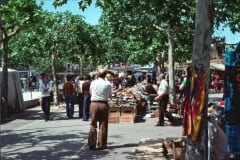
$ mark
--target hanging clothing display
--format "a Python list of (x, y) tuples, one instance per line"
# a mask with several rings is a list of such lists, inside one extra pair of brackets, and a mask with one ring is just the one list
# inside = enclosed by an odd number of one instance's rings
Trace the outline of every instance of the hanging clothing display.
[(240, 56), (239, 58), (240, 50), (240, 44), (239, 42), (236, 49), (232, 50), (228, 47), (225, 51), (225, 63), (224, 92), (224, 99), (225, 105), (224, 109), (226, 120), (225, 130), (227, 138), (227, 148), (229, 153), (232, 154), (236, 155), (240, 155), (240, 99)]
[(205, 100), (206, 102), (206, 94), (205, 83), (206, 75), (204, 72), (200, 71), (196, 72), (196, 71), (197, 70), (193, 69), (188, 73), (191, 74), (187, 76), (187, 80), (186, 95), (184, 102), (183, 117), (184, 117), (183, 124), (183, 135), (190, 136), (194, 142), (195, 141), (197, 140), (200, 132), (200, 128), (202, 124), (203, 121), (204, 107), (206, 105)]

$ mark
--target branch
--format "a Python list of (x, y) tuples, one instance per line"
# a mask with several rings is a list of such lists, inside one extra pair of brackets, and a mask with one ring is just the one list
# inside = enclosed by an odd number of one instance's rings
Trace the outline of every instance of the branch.
[(0, 17), (0, 36), (1, 34), (0, 40), (0, 44), (1, 42), (2, 44), (3, 38), (4, 40), (7, 35), (6, 31), (4, 27), (4, 22)]
[(153, 27), (154, 27), (160, 31), (164, 31), (166, 30), (162, 28), (154, 24), (153, 23)]
[(9, 33), (8, 36), (10, 38), (14, 36), (20, 32), (20, 27), (14, 27), (12, 32)]

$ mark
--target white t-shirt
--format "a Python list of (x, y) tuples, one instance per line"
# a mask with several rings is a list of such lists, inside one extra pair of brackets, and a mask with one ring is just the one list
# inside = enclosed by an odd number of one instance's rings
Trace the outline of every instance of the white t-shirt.
[(158, 90), (158, 94), (162, 94), (160, 93), (165, 92), (167, 95), (169, 91), (168, 82), (164, 79), (163, 78), (160, 82), (160, 84)]
[(82, 80), (78, 80), (76, 86), (77, 87), (77, 91), (78, 93), (82, 93), (82, 84), (86, 81)]
[(108, 98), (110, 98), (112, 94), (112, 88), (110, 83), (101, 78), (97, 78), (99, 79), (92, 81), (91, 85), (90, 86), (91, 101), (108, 101)]

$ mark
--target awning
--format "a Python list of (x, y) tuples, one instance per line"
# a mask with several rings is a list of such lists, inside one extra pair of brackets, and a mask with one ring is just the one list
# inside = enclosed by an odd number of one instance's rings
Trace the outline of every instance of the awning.
[(70, 75), (75, 76), (79, 75), (79, 73), (69, 72), (57, 72), (56, 74), (61, 76), (65, 76)]
[(220, 63), (210, 63), (210, 69), (215, 70), (221, 71), (225, 71), (225, 65)]

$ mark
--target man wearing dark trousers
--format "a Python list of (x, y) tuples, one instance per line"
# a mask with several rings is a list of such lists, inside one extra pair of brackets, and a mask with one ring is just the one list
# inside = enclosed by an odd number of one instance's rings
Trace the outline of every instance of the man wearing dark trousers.
[(88, 121), (89, 117), (90, 100), (90, 89), (91, 79), (90, 75), (87, 75), (85, 80), (82, 85), (83, 101), (83, 121)]
[(76, 99), (77, 97), (77, 101), (79, 108), (79, 118), (83, 118), (83, 96), (82, 85), (84, 82), (84, 77), (81, 76), (80, 78), (79, 76), (76, 82), (76, 87), (77, 95)]
[(168, 101), (169, 99), (168, 93), (169, 88), (168, 83), (165, 79), (165, 78), (164, 74), (160, 74), (159, 76), (160, 84), (158, 90), (158, 96), (156, 96), (154, 100), (158, 101), (159, 109), (159, 120), (157, 124), (155, 125), (158, 126), (164, 126), (164, 114), (166, 110)]
[(50, 92), (52, 89), (52, 88), (48, 79), (48, 76), (47, 75), (43, 75), (42, 80), (40, 83), (39, 88), (40, 93), (41, 91), (41, 106), (44, 113), (45, 121), (48, 121), (50, 117)]
[[(112, 89), (110, 83), (108, 83), (105, 79), (106, 74), (106, 70), (101, 70), (99, 73), (99, 78), (91, 82), (90, 89), (91, 98), (90, 111), (90, 118), (91, 118), (89, 135), (88, 140), (89, 149), (96, 149), (97, 145), (99, 150), (100, 150), (108, 148), (107, 147), (108, 124), (108, 116), (109, 108), (108, 101), (112, 94)], [(99, 128), (97, 133), (97, 127)]]
[(73, 76), (69, 75), (67, 77), (67, 82), (64, 83), (63, 88), (63, 93), (65, 98), (66, 108), (67, 117), (69, 118), (73, 118), (74, 112), (74, 103), (75, 89), (72, 81), (72, 77)]

